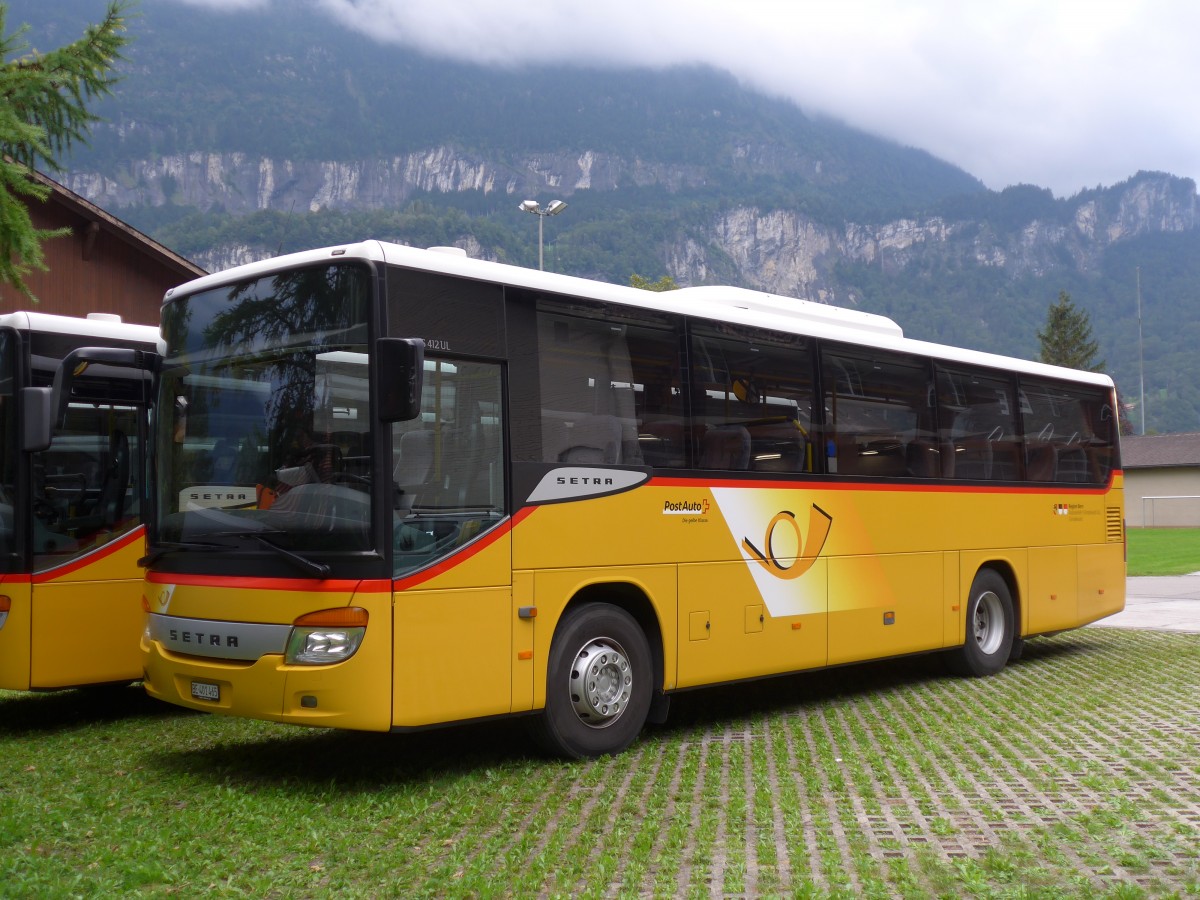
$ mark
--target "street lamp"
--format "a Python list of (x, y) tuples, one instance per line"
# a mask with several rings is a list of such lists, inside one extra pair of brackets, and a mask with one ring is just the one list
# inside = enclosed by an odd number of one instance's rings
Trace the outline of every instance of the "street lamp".
[(523, 211), (538, 216), (539, 271), (544, 269), (543, 244), (543, 221), (545, 217), (559, 214), (567, 208), (567, 203), (560, 200), (553, 200), (544, 208), (535, 200), (525, 200), (517, 207)]
[(1140, 388), (1139, 403), (1141, 418), (1141, 435), (1145, 436), (1145, 396), (1144, 373), (1142, 316), (1142, 300), (1140, 288), (1140, 266), (1135, 268), (1136, 278), (1136, 284), (1138, 335), (1139, 367), (1139, 384)]

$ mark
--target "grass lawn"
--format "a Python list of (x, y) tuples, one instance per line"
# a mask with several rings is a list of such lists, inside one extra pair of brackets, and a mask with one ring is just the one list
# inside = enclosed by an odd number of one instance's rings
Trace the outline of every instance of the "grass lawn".
[(1127, 532), (1128, 574), (1132, 576), (1189, 574), (1200, 571), (1200, 528), (1129, 528)]
[(724, 896), (877, 897), (1196, 897), (1200, 889), (1200, 636), (1088, 628), (1029, 642), (1024, 656), (993, 679), (976, 680), (947, 677), (933, 656), (870, 664), (678, 695), (668, 725), (653, 729), (622, 756), (571, 764), (531, 756), (518, 721), (405, 735), (329, 732), (195, 714), (154, 703), (137, 688), (27, 695), (0, 692), (0, 895), (18, 897), (528, 897)]

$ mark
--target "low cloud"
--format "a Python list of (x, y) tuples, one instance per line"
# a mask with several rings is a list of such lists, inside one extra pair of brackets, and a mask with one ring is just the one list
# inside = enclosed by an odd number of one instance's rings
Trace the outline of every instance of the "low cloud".
[[(597, 5), (551, 0), (303, 0), (345, 26), (376, 40), (487, 66), (579, 65), (664, 67), (681, 64), (708, 64), (728, 71), (751, 87), (791, 99), (808, 112), (831, 115), (857, 127), (924, 150), (958, 165), (996, 189), (1019, 182), (1048, 186), (1061, 195), (1123, 179), (1140, 169), (1158, 169), (1193, 177), (1200, 173), (1200, 117), (1194, 116), (1193, 86), (1200, 82), (1200, 55), (1194, 52), (1194, 35), (1200, 33), (1200, 5), (1157, 0), (1111, 4), (1017, 0), (988, 4), (935, 0), (899, 4), (885, 0), (827, 3), (776, 0), (611, 0)], [(192, 5), (227, 11), (289, 5), (302, 0), (181, 0)]]

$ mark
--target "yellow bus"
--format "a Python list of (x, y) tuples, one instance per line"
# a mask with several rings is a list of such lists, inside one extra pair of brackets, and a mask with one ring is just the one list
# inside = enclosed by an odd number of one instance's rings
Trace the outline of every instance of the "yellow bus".
[(92, 315), (85, 319), (26, 312), (0, 314), (0, 688), (23, 691), (131, 681), (141, 678), (142, 572), (137, 563), (143, 552), (144, 534), (141, 519), (145, 484), (143, 460), (152, 383), (147, 373), (99, 366), (78, 368), (71, 391), (62, 397), (63, 415), (51, 444), (49, 413), (52, 384), (61, 362), (81, 346), (157, 351), (157, 328), (122, 323), (118, 316)]
[(525, 714), (546, 747), (573, 758), (621, 751), (649, 721), (662, 721), (674, 691), (915, 653), (941, 652), (955, 671), (978, 677), (998, 672), (1029, 638), (1094, 621), (1124, 608), (1123, 501), (1113, 383), (1109, 377), (912, 340), (887, 318), (734, 288), (701, 287), (660, 294), (375, 241), (287, 256), (201, 278), (168, 292), (163, 309), (144, 634), (145, 686), (151, 695), (193, 709), (314, 726), (393, 731)]

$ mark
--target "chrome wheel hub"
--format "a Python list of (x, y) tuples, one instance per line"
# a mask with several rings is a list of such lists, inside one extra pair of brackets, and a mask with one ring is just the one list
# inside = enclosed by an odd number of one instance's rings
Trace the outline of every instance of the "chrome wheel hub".
[(998, 596), (991, 590), (980, 595), (975, 605), (972, 626), (974, 637), (980, 650), (987, 655), (995, 653), (999, 648), (1004, 637), (1005, 625), (1002, 605)]
[(626, 653), (618, 643), (609, 638), (597, 638), (588, 642), (577, 654), (571, 667), (569, 691), (573, 708), (581, 721), (592, 727), (601, 728), (610, 725), (623, 714), (629, 702), (633, 685), (633, 671)]

